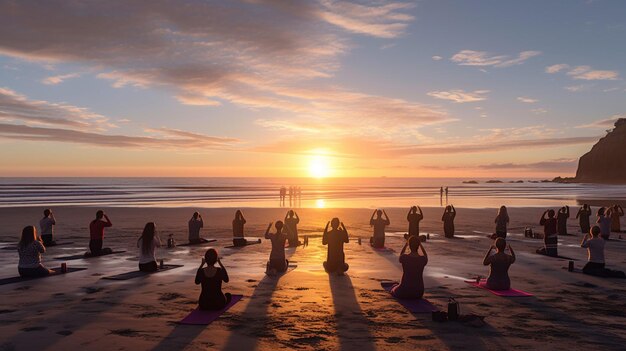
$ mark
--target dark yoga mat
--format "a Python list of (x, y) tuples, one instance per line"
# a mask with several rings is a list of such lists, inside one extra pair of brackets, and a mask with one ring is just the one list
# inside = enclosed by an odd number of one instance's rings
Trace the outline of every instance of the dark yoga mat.
[(482, 279), (479, 284), (475, 281), (465, 281), (465, 283), (469, 284), (476, 287), (486, 290), (498, 296), (509, 297), (530, 297), (534, 295), (520, 290), (515, 289), (501, 290), (493, 290), (486, 287), (486, 279)]
[(226, 248), (233, 248), (237, 249), (252, 245), (258, 244), (262, 243), (259, 241), (255, 241), (253, 242), (249, 242), (244, 246), (235, 246), (233, 245), (229, 246), (224, 247)]
[(187, 243), (176, 245), (177, 247), (194, 246), (200, 246), (208, 244), (217, 241), (217, 239), (204, 239), (208, 241), (204, 242), (196, 243)]
[(208, 325), (217, 319), (226, 311), (242, 299), (243, 295), (232, 295), (230, 303), (220, 310), (214, 311), (205, 311), (196, 309), (191, 312), (184, 318), (177, 324), (194, 325)]
[(83, 259), (96, 258), (110, 255), (122, 253), (127, 252), (124, 250), (120, 250), (122, 251), (113, 251), (112, 253), (99, 255), (100, 256), (86, 256), (82, 254), (67, 256), (56, 257), (53, 259), (58, 260), (72, 260)]
[(113, 280), (127, 280), (139, 277), (147, 276), (161, 272), (171, 270), (176, 268), (183, 267), (183, 265), (179, 265), (165, 264), (164, 268), (160, 268), (155, 272), (144, 272), (137, 270), (139, 269), (133, 271), (115, 275), (110, 276), (102, 277), (102, 279)]
[[(58, 246), (65, 246), (73, 244), (75, 242), (71, 242), (67, 241), (69, 242), (58, 242), (56, 245), (46, 246), (46, 248), (50, 248)], [(10, 250), (14, 251), (17, 250), (17, 245), (15, 244), (10, 245), (12, 246), (8, 246), (0, 248), (0, 250)]]
[[(436, 306), (432, 305), (427, 299), (401, 299), (394, 297), (400, 304), (408, 310), (413, 313), (429, 313), (434, 312), (439, 310)], [(398, 283), (394, 282), (381, 282), (381, 286), (388, 292), (391, 294), (391, 290), (394, 285)]]
[(62, 268), (59, 267), (52, 269), (54, 272), (47, 276), (41, 277), (19, 277), (21, 276), (0, 279), (0, 285), (3, 285), (32, 280), (37, 279), (44, 278), (61, 275), (78, 271), (86, 270), (88, 268), (68, 267), (66, 273), (61, 273), (61, 269)]
[[(574, 270), (569, 272), (576, 273), (584, 274), (587, 276), (592, 277), (602, 278), (615, 279), (626, 279), (626, 277), (618, 276), (603, 276), (587, 274), (584, 273), (582, 269), (578, 268), (574, 268)], [(567, 270), (569, 271), (569, 267), (562, 267), (562, 269)]]

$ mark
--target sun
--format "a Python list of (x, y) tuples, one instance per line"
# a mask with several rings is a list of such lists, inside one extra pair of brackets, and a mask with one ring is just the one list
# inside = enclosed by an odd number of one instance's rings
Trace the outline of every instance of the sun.
[(315, 154), (310, 156), (309, 165), (309, 173), (311, 177), (318, 178), (324, 178), (330, 176), (332, 170), (330, 165), (330, 161), (328, 156), (321, 154)]

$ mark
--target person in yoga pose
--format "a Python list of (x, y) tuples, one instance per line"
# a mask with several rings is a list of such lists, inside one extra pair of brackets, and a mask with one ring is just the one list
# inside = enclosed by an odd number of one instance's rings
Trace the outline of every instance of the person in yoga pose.
[[(201, 293), (199, 297), (198, 304), (200, 310), (220, 310), (229, 304), (232, 298), (231, 293), (222, 293), (222, 282), (229, 283), (229, 278), (226, 269), (219, 258), (216, 250), (211, 248), (207, 250), (201, 264), (196, 273), (195, 282), (196, 285), (201, 285)], [(215, 267), (215, 263), (218, 263), (219, 267)]]
[[(545, 210), (540, 220), (540, 225), (544, 226), (544, 247), (537, 250), (537, 253), (549, 256), (556, 257), (558, 256), (558, 240), (557, 221), (554, 210)], [(548, 216), (546, 219), (546, 215)]]
[(194, 244), (204, 243), (209, 242), (205, 239), (200, 237), (200, 231), (204, 224), (202, 216), (198, 212), (194, 212), (194, 213), (188, 223), (188, 235), (189, 243)]
[(296, 247), (301, 244), (298, 237), (298, 230), (297, 226), (300, 220), (298, 215), (294, 210), (289, 210), (286, 215), (284, 220), (284, 224), (288, 237), (289, 247)]
[(161, 247), (161, 242), (156, 233), (156, 228), (154, 222), (147, 222), (141, 235), (137, 242), (137, 246), (139, 249), (139, 270), (145, 272), (154, 272), (158, 270), (155, 254), (157, 248)]
[(567, 230), (567, 221), (570, 216), (570, 213), (569, 206), (564, 206), (558, 211), (557, 216), (557, 229), (558, 235), (568, 235)]
[(441, 219), (443, 223), (444, 236), (447, 238), (451, 238), (454, 237), (455, 229), (454, 220), (456, 216), (456, 211), (453, 205), (448, 205), (445, 209)]
[(19, 255), (18, 270), (21, 277), (41, 277), (49, 275), (52, 272), (42, 264), (41, 254), (46, 252), (45, 247), (37, 236), (36, 228), (33, 226), (27, 226), (23, 228), (21, 238), (17, 246), (17, 250)]
[(419, 236), (419, 231), (420, 221), (424, 218), (422, 210), (420, 206), (412, 206), (409, 211), (407, 215), (407, 221), (409, 222), (408, 233), (408, 237), (415, 236)]
[(90, 240), (89, 244), (90, 252), (86, 253), (85, 256), (98, 256), (112, 253), (112, 250), (109, 248), (103, 248), (103, 242), (105, 230), (106, 227), (111, 227), (112, 223), (108, 217), (101, 209), (96, 212), (96, 217), (90, 224)]
[(609, 240), (611, 232), (611, 226), (612, 222), (611, 217), (607, 215), (607, 209), (604, 207), (602, 207), (598, 209), (597, 216), (597, 223), (600, 228), (601, 232), (600, 236), (605, 240)]
[(270, 223), (265, 233), (264, 238), (270, 240), (272, 246), (269, 261), (267, 264), (266, 274), (270, 275), (274, 275), (280, 272), (285, 272), (288, 266), (288, 262), (285, 257), (285, 243), (287, 239), (287, 235), (283, 231), (283, 222), (279, 221), (275, 222), (276, 233), (270, 233), (272, 223)]
[(589, 233), (585, 235), (581, 243), (581, 247), (588, 249), (588, 261), (583, 268), (583, 273), (596, 276), (607, 277), (626, 278), (626, 276), (624, 272), (612, 270), (605, 268), (605, 261), (604, 250), (606, 241), (600, 237), (601, 231), (600, 226), (594, 226)]
[(495, 229), (495, 237), (499, 237), (505, 239), (507, 235), (508, 230), (507, 229), (510, 220), (506, 206), (501, 206), (499, 210), (495, 219), (496, 228)]
[[(403, 271), (402, 279), (400, 283), (392, 287), (391, 294), (397, 298), (406, 299), (419, 299), (423, 297), (424, 291), (423, 271), (428, 262), (428, 257), (425, 249), (420, 241), (418, 236), (409, 236), (399, 256), (399, 261), (402, 265)], [(408, 246), (410, 249), (410, 253), (405, 253)], [(418, 254), (421, 249), (422, 255)]]
[(249, 241), (245, 239), (244, 234), (244, 226), (246, 222), (241, 210), (237, 210), (235, 214), (235, 218), (232, 222), (233, 236), (233, 245), (237, 247), (245, 246), (253, 242), (260, 242), (260, 238), (258, 241)]
[(579, 210), (576, 216), (577, 219), (579, 219), (579, 224), (581, 231), (582, 234), (588, 234), (591, 228), (590, 224), (591, 208), (588, 204), (583, 204), (583, 205)]
[[(345, 256), (343, 250), (344, 243), (348, 243), (349, 239), (348, 232), (343, 223), (338, 218), (334, 218), (329, 222), (327, 223), (323, 233), (322, 242), (323, 245), (328, 245), (327, 256), (327, 260), (322, 263), (326, 272), (341, 275), (348, 270), (349, 266), (345, 261)], [(329, 224), (332, 229), (328, 231)]]
[(624, 211), (621, 205), (617, 204), (610, 208), (609, 213), (607, 216), (611, 218), (611, 231), (619, 233), (621, 230), (620, 217), (624, 215)]
[[(508, 247), (510, 254), (506, 254), (505, 250), (507, 246), (505, 238), (496, 238), (494, 244), (489, 249), (484, 258), (483, 263), (484, 266), (490, 265), (490, 271), (486, 283), (486, 287), (492, 290), (506, 290), (510, 289), (510, 279), (508, 274), (509, 266), (515, 262), (515, 254), (510, 244)], [(493, 249), (497, 251), (492, 255)]]
[(44, 217), (40, 220), (39, 224), (41, 232), (40, 231), (41, 240), (45, 246), (52, 246), (56, 245), (54, 238), (54, 227), (56, 224), (56, 220), (53, 213), (50, 209), (45, 209), (43, 213)]
[[(383, 210), (374, 210), (370, 219), (370, 226), (373, 226), (373, 235), (370, 239), (370, 243), (373, 247), (378, 248), (383, 248), (385, 245), (385, 227), (390, 225), (390, 221), (385, 211)], [(376, 216), (376, 218), (373, 217)]]

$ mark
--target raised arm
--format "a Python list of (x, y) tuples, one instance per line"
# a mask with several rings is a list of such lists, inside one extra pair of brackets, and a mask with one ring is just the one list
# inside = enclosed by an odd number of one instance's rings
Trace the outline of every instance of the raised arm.
[(195, 279), (195, 283), (196, 285), (201, 284), (202, 280), (202, 273), (203, 275), (202, 269), (205, 263), (205, 259), (203, 257), (202, 260), (200, 267), (197, 270), (196, 276)]
[(327, 245), (328, 241), (327, 238), (328, 232), (328, 228), (330, 224), (330, 221), (328, 221), (326, 225), (323, 233), (322, 242), (323, 245)]
[(569, 206), (566, 205), (566, 218), (569, 218), (570, 216), (570, 210)]
[(344, 242), (347, 243), (349, 242), (349, 235), (347, 230), (344, 224), (343, 223), (342, 221), (340, 224), (345, 234)]
[(112, 224), (109, 218), (106, 214), (104, 214), (104, 218), (106, 219), (104, 226), (105, 227), (111, 227), (112, 225)]
[(621, 205), (618, 205), (618, 211), (620, 216), (624, 216), (624, 211)]
[(575, 218), (578, 219), (580, 217), (581, 213), (582, 209), (583, 210), (582, 206), (578, 211)]
[(54, 215), (51, 211), (50, 215), (51, 223), (54, 225), (56, 225), (56, 220)]
[(385, 210), (383, 210), (383, 213), (385, 217), (385, 223), (386, 225), (390, 225), (390, 221), (388, 215), (387, 215)]
[(268, 226), (264, 235), (265, 239), (271, 239), (270, 230), (273, 222), (270, 222)]
[(583, 248), (587, 248), (589, 246), (588, 241), (590, 234), (588, 233), (586, 233), (581, 242), (580, 246)]
[(410, 220), (411, 209), (409, 209), (409, 210), (406, 217), (407, 221), (411, 221)]
[(511, 255), (511, 260), (510, 262), (511, 264), (515, 262), (516, 258), (514, 251), (509, 243), (508, 247)]
[(420, 206), (417, 206), (419, 213), (421, 218), (423, 219), (423, 214), (422, 210)]
[(408, 240), (407, 240), (404, 245), (402, 249), (398, 259), (401, 264), (402, 262), (402, 258), (405, 253), (408, 246)]
[(296, 214), (298, 213), (294, 211), (294, 216), (296, 220), (296, 222), (295, 220), (296, 224), (298, 224), (300, 219), (299, 218), (298, 214)]
[(421, 241), (419, 241), (419, 247), (421, 251), (423, 256), (425, 257), (426, 261), (427, 263), (428, 261), (428, 256), (424, 246), (423, 245)]
[(376, 211), (375, 209), (371, 216), (370, 221), (370, 226), (374, 225), (374, 217), (376, 213)]
[(488, 265), (491, 263), (491, 253), (495, 246), (491, 245), (485, 256), (483, 261), (483, 265), (487, 266)]
[(223, 264), (221, 262), (220, 258), (218, 257), (217, 261), (219, 265), (222, 270), (223, 274), (222, 276), (222, 280), (227, 283), (229, 282), (229, 279), (227, 271)]
[(547, 213), (547, 211), (547, 210), (543, 212), (545, 213), (543, 213), (539, 223), (541, 225), (545, 225), (546, 219), (545, 217)]

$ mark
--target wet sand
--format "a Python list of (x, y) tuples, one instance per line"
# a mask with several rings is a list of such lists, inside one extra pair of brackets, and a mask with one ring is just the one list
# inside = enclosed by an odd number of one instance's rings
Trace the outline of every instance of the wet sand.
[[(458, 239), (442, 238), (441, 208), (426, 208), (420, 231), (431, 233), (431, 239), (424, 244), (430, 257), (425, 272), (426, 298), (445, 311), (449, 296), (461, 303), (461, 314), (473, 313), (486, 317), (482, 327), (457, 322), (435, 323), (429, 314), (411, 314), (381, 288), (380, 281), (401, 279), (401, 269), (397, 259), (403, 243), (400, 235), (406, 231), (406, 209), (387, 209), (391, 222), (387, 244), (394, 252), (375, 251), (365, 243), (371, 232), (368, 222), (371, 213), (370, 209), (303, 209), (298, 211), (301, 218), (300, 235), (310, 234), (309, 246), (287, 249), (287, 256), (296, 269), (278, 277), (265, 276), (264, 270), (270, 249), (269, 242), (238, 249), (223, 249), (230, 244), (230, 224), (234, 209), (201, 209), (205, 222), (203, 237), (219, 239), (212, 246), (218, 248), (231, 278), (224, 291), (244, 295), (244, 299), (209, 326), (185, 326), (175, 324), (194, 308), (200, 291), (193, 279), (205, 247), (182, 247), (159, 250), (158, 257), (183, 267), (149, 276), (123, 281), (105, 280), (101, 277), (135, 270), (137, 266), (136, 240), (146, 221), (155, 221), (163, 241), (172, 233), (180, 244), (186, 239), (186, 223), (195, 209), (165, 209), (111, 208), (106, 210), (114, 225), (106, 234), (105, 246), (126, 250), (123, 254), (84, 260), (66, 261), (70, 267), (85, 267), (89, 269), (70, 274), (0, 286), (3, 299), (0, 303), (0, 350), (67, 349), (158, 350), (253, 350), (301, 349), (306, 350), (462, 350), (543, 349), (559, 350), (592, 349), (622, 350), (626, 340), (626, 280), (608, 280), (565, 271), (568, 261), (533, 254), (542, 241), (523, 237), (523, 227), (530, 225), (537, 231), (541, 208), (511, 208), (510, 241), (519, 258), (509, 271), (515, 288), (534, 293), (535, 297), (513, 298), (500, 297), (465, 284), (463, 280), (488, 273), (481, 260), (492, 241), (484, 236), (493, 231), (496, 209), (458, 209), (456, 224)], [(58, 241), (74, 241), (74, 245), (51, 247), (43, 259), (50, 268), (61, 264), (52, 257), (83, 253), (87, 246), (87, 227), (96, 209), (85, 207), (62, 207), (53, 209), (59, 223), (56, 232)], [(336, 215), (346, 224), (352, 239), (346, 246), (346, 261), (351, 265), (346, 277), (328, 276), (321, 267), (326, 251), (319, 237), (327, 220)], [(24, 225), (39, 222), (41, 208), (1, 209), (0, 242), (15, 242)], [(270, 221), (284, 218), (285, 209), (244, 209), (247, 236), (260, 237)], [(580, 269), (586, 260), (586, 251), (578, 247), (580, 239), (575, 220), (570, 220), (569, 232), (576, 235), (561, 238), (559, 254), (577, 259), (576, 266)], [(626, 241), (612, 241), (607, 244), (606, 259), (610, 268), (626, 270)], [(0, 249), (0, 278), (17, 275), (17, 252)], [(364, 238), (363, 245), (358, 245), (356, 237)]]

